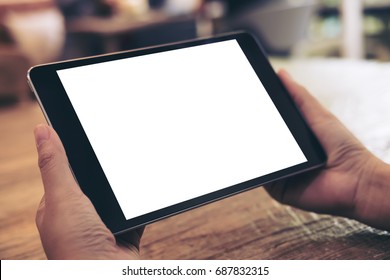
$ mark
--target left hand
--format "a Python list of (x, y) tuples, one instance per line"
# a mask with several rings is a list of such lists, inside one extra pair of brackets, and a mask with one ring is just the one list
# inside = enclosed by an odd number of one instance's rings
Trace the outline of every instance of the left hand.
[(132, 231), (116, 238), (104, 224), (100, 218), (91, 202), (84, 194), (76, 182), (70, 169), (66, 154), (62, 144), (56, 132), (50, 127), (46, 125), (38, 125), (34, 131), (38, 153), (38, 158), (44, 189), (44, 195), (39, 206), (36, 217), (36, 222), (44, 249), (48, 259), (139, 259), (139, 245), (142, 234), (143, 228)]

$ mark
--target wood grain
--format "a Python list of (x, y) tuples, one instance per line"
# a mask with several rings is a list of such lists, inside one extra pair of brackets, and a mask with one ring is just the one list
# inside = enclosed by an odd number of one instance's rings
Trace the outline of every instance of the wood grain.
[[(390, 233), (376, 230), (351, 220), (306, 212), (282, 205), (272, 200), (263, 189), (258, 188), (152, 224), (146, 227), (141, 246), (141, 254), (143, 259), (390, 259)], [(21, 106), (0, 109), (0, 259), (44, 259), (45, 255), (43, 251), (35, 224), (35, 212), (43, 191), (36, 162), (37, 160), (32, 131), (35, 125), (45, 121), (37, 104), (32, 102)]]
[(0, 113), (0, 203), (1, 210), (0, 215), (0, 259), (41, 259), (45, 258), (37, 230), (35, 226), (35, 213), (43, 192), (38, 168), (37, 167), (37, 159), (33, 135), (33, 128), (37, 124), (45, 121), (39, 108), (36, 104), (31, 102), (20, 106), (15, 106), (3, 109)]

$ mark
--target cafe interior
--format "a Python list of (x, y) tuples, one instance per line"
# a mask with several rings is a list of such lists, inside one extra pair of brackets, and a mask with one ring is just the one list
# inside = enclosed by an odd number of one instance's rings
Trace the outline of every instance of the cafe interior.
[[(242, 30), (251, 32), (261, 44), (275, 70), (286, 69), (298, 82), (302, 84), (327, 108), (341, 120), (370, 151), (390, 164), (390, 82), (390, 0), (128, 0), (0, 0), (0, 259), (46, 259), (35, 223), (35, 213), (43, 193), (33, 134), (34, 127), (46, 120), (35, 97), (28, 86), (26, 77), (28, 69), (35, 65), (142, 48)], [(261, 187), (157, 222), (147, 226), (141, 244), (141, 258), (148, 259), (390, 259), (390, 236), (387, 232), (378, 230), (348, 219), (302, 211), (273, 201)]]

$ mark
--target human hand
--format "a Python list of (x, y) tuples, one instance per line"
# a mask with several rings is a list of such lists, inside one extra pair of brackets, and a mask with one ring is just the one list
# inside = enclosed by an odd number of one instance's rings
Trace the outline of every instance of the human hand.
[(272, 197), (281, 202), (306, 210), (349, 217), (381, 229), (390, 229), (390, 166), (381, 161), (372, 154), (349, 132), (337, 118), (323, 107), (305, 88), (293, 81), (287, 72), (283, 70), (279, 72), (279, 76), (309, 125), (321, 143), (328, 157), (325, 168), (293, 177), (268, 185), (266, 189)]
[(39, 206), (36, 217), (36, 222), (45, 252), (49, 259), (139, 259), (139, 244), (143, 228), (127, 233), (116, 238), (104, 224), (90, 201), (84, 194), (76, 182), (69, 167), (65, 151), (57, 134), (52, 128), (46, 125), (38, 125), (34, 131), (38, 153), (38, 158), (44, 189), (44, 195)]

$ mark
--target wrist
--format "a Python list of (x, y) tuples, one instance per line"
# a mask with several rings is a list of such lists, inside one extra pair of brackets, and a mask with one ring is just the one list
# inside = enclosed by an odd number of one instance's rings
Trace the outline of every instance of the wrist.
[(372, 161), (367, 163), (364, 171), (359, 179), (359, 183), (356, 192), (354, 213), (352, 214), (352, 218), (371, 226), (381, 229), (390, 230), (390, 165), (387, 164), (375, 158)]

